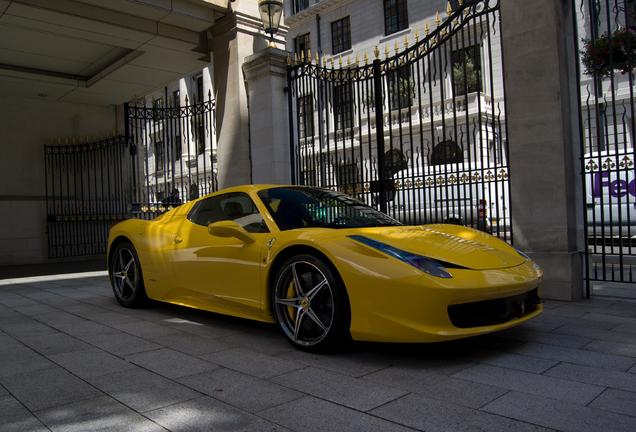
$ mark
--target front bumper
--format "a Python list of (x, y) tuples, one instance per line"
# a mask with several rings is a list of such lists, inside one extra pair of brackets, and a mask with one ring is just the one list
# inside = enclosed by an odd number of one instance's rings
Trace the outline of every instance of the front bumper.
[[(539, 315), (543, 308), (535, 294), (542, 278), (531, 262), (511, 268), (483, 271), (452, 269), (453, 278), (444, 280), (418, 275), (414, 275), (390, 281), (368, 278), (347, 284), (351, 307), (351, 335), (354, 340), (385, 342), (437, 342), (490, 333), (518, 325)], [(480, 315), (481, 307), (487, 305), (491, 307), (499, 303), (516, 305), (523, 310), (484, 309), (484, 313)], [(458, 311), (469, 312), (469, 317), (463, 321), (456, 317)], [(518, 299), (528, 299), (522, 306)]]

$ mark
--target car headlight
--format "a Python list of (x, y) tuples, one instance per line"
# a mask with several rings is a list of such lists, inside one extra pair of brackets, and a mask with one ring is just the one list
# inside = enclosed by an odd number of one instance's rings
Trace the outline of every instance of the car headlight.
[(399, 249), (379, 241), (360, 235), (351, 235), (349, 238), (371, 247), (409, 264), (426, 273), (433, 276), (443, 278), (452, 278), (452, 275), (436, 260)]
[(531, 258), (525, 253), (519, 249), (515, 247), (514, 248), (517, 252), (520, 255), (524, 258), (528, 260), (531, 260)]
[(525, 253), (519, 249), (518, 248), (514, 248), (517, 252), (520, 255), (532, 263), (533, 267), (537, 273), (542, 274), (543, 274), (543, 271), (539, 265), (535, 262)]

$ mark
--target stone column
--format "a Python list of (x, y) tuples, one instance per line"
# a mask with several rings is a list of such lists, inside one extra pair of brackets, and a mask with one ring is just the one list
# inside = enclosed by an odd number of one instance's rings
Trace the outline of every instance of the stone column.
[[(214, 71), (214, 83), (216, 102), (216, 122), (218, 178), (219, 188), (255, 182), (252, 176), (252, 159), (250, 137), (247, 85), (242, 65), (249, 56), (266, 48), (268, 44), (263, 31), (256, 0), (235, 0), (230, 3), (230, 10), (228, 14), (217, 21), (212, 29), (213, 40), (212, 44)], [(278, 44), (284, 44), (286, 29), (282, 23), (276, 38)], [(267, 113), (258, 112), (256, 117)], [(253, 141), (258, 137), (251, 136)]]
[(288, 111), (288, 104), (286, 66), (287, 52), (276, 48), (268, 48), (247, 58), (243, 66), (243, 70), (247, 81), (248, 96), (250, 115), (250, 125), (252, 165), (252, 179), (254, 183), (269, 183), (288, 184), (291, 180)]
[(579, 161), (580, 153), (577, 86), (574, 49), (574, 37), (571, 2), (562, 0), (506, 0), (501, 2), (502, 38), (503, 47), (511, 185), (511, 206), (515, 245), (526, 252), (544, 269), (545, 279), (541, 289), (543, 297), (569, 300), (581, 298), (584, 291), (582, 263), (583, 237), (582, 215), (583, 207)]

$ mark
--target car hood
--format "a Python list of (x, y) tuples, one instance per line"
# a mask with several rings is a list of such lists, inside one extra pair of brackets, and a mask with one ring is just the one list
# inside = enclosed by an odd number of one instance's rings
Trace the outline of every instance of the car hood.
[(495, 237), (473, 229), (455, 225), (440, 225), (377, 227), (342, 230), (346, 236), (357, 235), (365, 236), (403, 250), (466, 268), (479, 270), (508, 268), (522, 264), (526, 259), (519, 254), (515, 249)]

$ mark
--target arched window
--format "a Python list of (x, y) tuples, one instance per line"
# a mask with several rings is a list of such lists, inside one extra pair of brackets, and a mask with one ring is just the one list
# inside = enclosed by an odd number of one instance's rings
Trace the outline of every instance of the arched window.
[(463, 149), (453, 140), (448, 140), (438, 143), (433, 149), (430, 158), (430, 165), (442, 165), (456, 163), (463, 163), (464, 161)]

